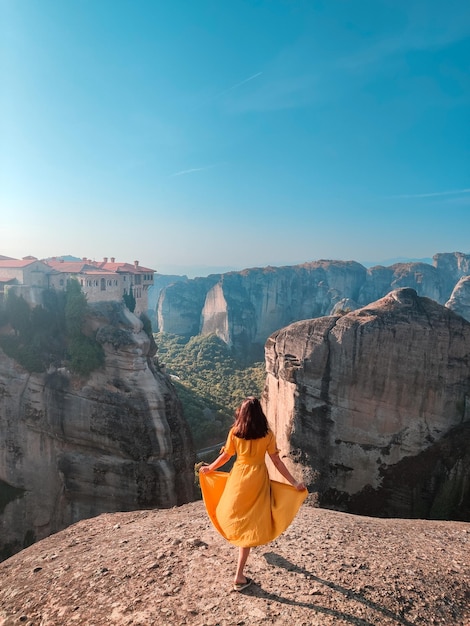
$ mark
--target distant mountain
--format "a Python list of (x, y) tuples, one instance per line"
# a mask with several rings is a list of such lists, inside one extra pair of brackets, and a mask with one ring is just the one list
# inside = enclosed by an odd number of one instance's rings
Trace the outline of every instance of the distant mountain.
[(362, 261), (361, 264), (368, 268), (376, 266), (383, 266), (388, 267), (395, 264), (400, 263), (424, 263), (432, 265), (434, 260), (430, 257), (422, 258), (397, 257), (379, 261)]
[(368, 267), (354, 261), (320, 260), (295, 266), (254, 268), (186, 280), (174, 281), (162, 288), (158, 298), (156, 320), (158, 331), (190, 337), (200, 334), (204, 335), (215, 334), (240, 354), (257, 359), (263, 356), (265, 342), (271, 333), (298, 320), (338, 314), (362, 307), (383, 297), (391, 291), (405, 287), (414, 289), (418, 295), (430, 298), (456, 311), (470, 321), (470, 298), (466, 295), (470, 288), (470, 267), (470, 255), (455, 253), (436, 253), (430, 263), (416, 260)]
[(62, 260), (65, 262), (69, 262), (82, 261), (82, 258), (70, 255), (63, 255), (59, 256), (49, 257), (45, 261), (53, 259)]
[[(187, 278), (205, 277), (215, 274), (224, 274), (230, 272), (237, 272), (249, 269), (245, 266), (222, 266), (194, 265), (171, 265), (159, 264), (158, 269), (158, 273), (162, 275), (178, 275)], [(367, 268), (378, 266), (383, 266), (388, 267), (397, 263), (424, 263), (432, 265), (434, 260), (430, 257), (421, 258), (401, 257), (397, 257), (384, 260), (374, 261), (357, 261)], [(301, 265), (306, 261), (297, 261), (292, 263), (284, 262), (266, 264), (263, 266), (277, 267), (281, 267)]]
[(233, 271), (240, 271), (245, 268), (242, 266), (218, 266), (196, 265), (178, 265), (170, 264), (172, 265), (159, 264), (157, 269), (159, 274), (166, 275), (175, 275), (184, 276), (188, 278), (205, 277), (214, 274), (221, 274)]

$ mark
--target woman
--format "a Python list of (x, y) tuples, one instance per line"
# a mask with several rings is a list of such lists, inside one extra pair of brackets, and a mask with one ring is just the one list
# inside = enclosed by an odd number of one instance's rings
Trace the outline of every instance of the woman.
[[(229, 541), (240, 548), (234, 584), (234, 589), (240, 591), (249, 586), (252, 581), (243, 572), (251, 547), (264, 544), (273, 540), (289, 526), (308, 493), (303, 483), (296, 481), (280, 458), (275, 439), (258, 399), (254, 397), (247, 397), (235, 413), (235, 422), (228, 435), (226, 443), (217, 459), (207, 466), (202, 466), (200, 470), (200, 484), (205, 505), (209, 516), (216, 529)], [(275, 466), (290, 485), (270, 480), (265, 462), (265, 453), (268, 453)], [(230, 473), (214, 471), (228, 461), (236, 453), (237, 458)]]

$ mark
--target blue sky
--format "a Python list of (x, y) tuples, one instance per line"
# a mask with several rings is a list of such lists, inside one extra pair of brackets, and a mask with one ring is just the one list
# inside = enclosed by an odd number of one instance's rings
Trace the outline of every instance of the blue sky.
[(202, 273), (228, 268), (291, 264), (323, 258), (379, 261), (397, 257), (420, 258), (447, 251), (470, 252), (470, 3), (466, 0), (230, 0), (40, 0), (0, 0), (0, 254), (22, 257), (70, 254), (100, 259), (104, 256), (141, 263), (164, 273)]

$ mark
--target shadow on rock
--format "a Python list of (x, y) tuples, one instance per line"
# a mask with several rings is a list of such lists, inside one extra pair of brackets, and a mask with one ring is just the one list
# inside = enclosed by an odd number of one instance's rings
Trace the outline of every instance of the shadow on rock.
[[(282, 568), (289, 571), (302, 575), (311, 580), (326, 586), (342, 594), (347, 598), (361, 603), (385, 616), (398, 624), (405, 626), (413, 626), (413, 624), (400, 615), (398, 615), (378, 604), (369, 600), (360, 594), (337, 584), (321, 578), (315, 575), (311, 572), (294, 564), (283, 557), (273, 552), (268, 552), (263, 555), (269, 565)], [(360, 626), (375, 626), (376, 622), (370, 622), (354, 615), (313, 604), (299, 601), (266, 591), (258, 584), (250, 587), (252, 595), (264, 598), (284, 604), (299, 606), (310, 609), (316, 612), (333, 616)]]

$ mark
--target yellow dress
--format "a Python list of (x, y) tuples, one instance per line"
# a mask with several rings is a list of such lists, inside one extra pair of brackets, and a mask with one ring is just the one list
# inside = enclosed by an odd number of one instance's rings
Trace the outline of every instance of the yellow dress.
[(299, 491), (290, 485), (269, 479), (268, 471), (265, 462), (265, 453), (273, 454), (278, 452), (274, 435), (271, 431), (263, 438), (247, 440), (236, 437), (231, 428), (225, 445), (221, 451), (230, 455), (237, 454), (237, 458), (230, 473), (219, 471), (199, 475), (202, 494), (206, 509), (213, 524), (223, 537), (236, 546), (249, 547), (265, 544), (275, 539), (290, 525), (307, 495), (307, 490)]

